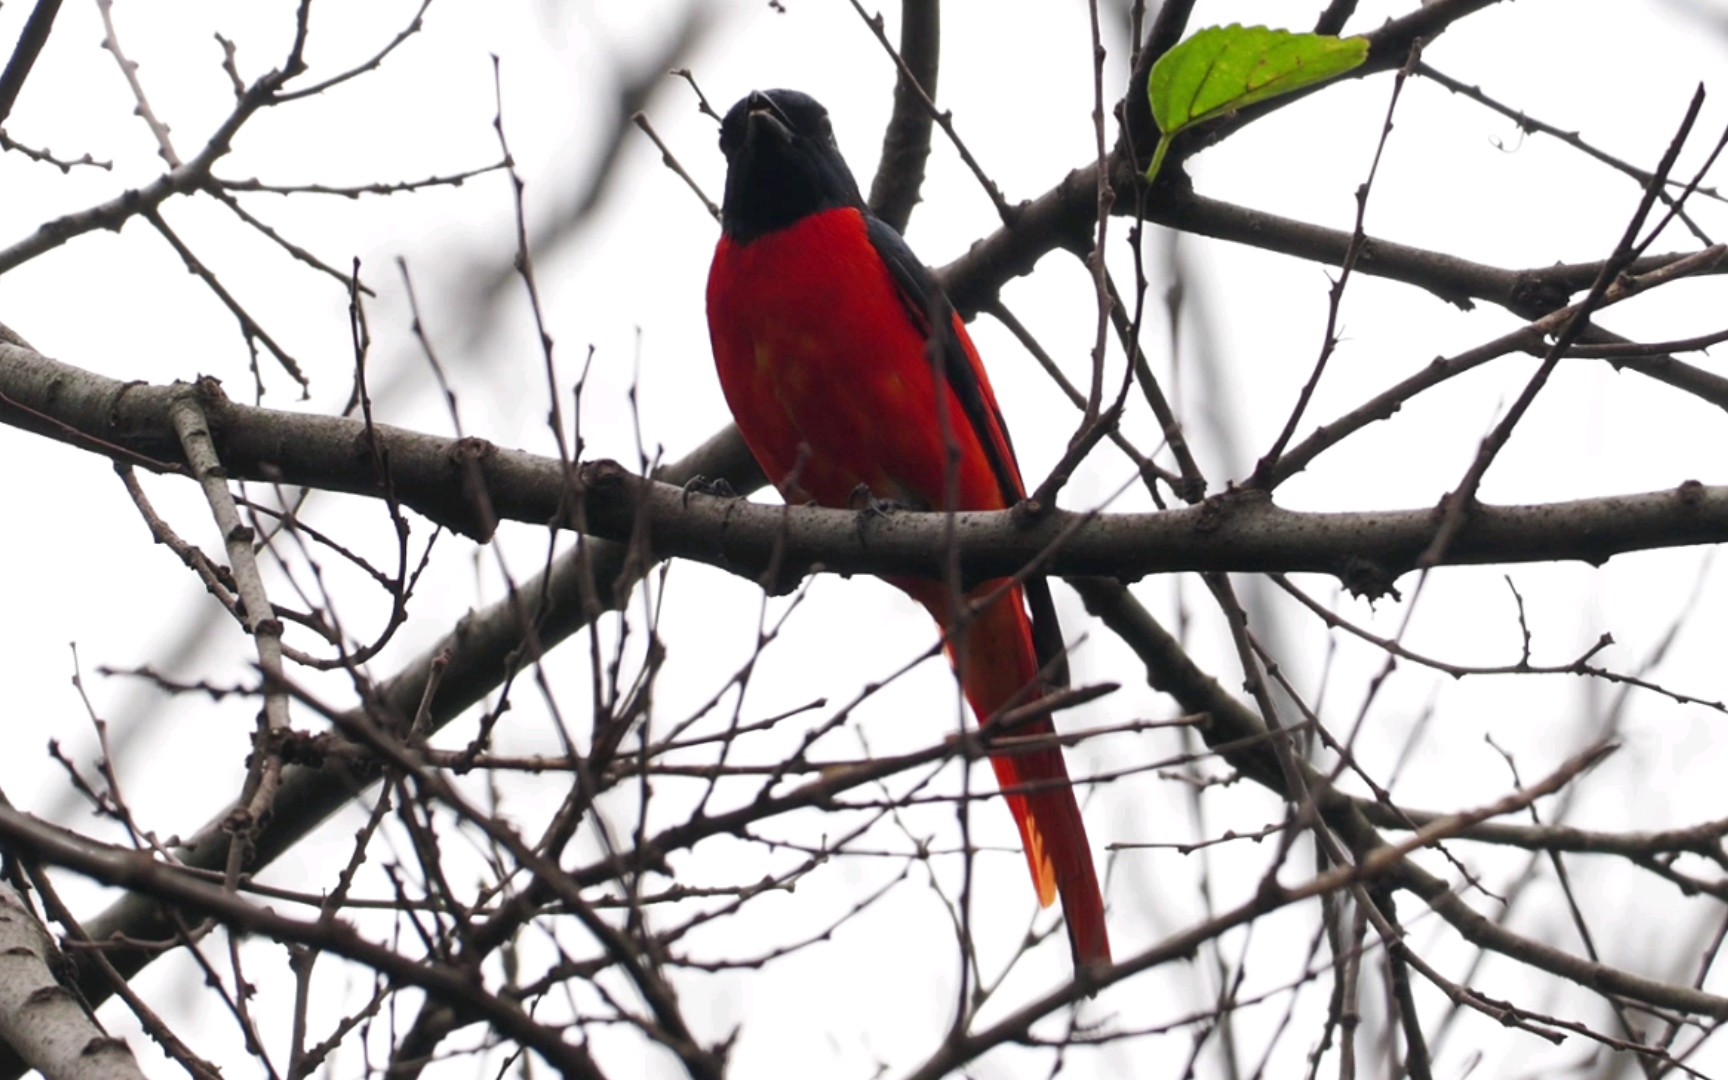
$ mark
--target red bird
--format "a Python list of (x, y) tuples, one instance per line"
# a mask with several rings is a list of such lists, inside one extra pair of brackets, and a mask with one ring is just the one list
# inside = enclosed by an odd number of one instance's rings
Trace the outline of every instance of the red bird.
[[(974, 345), (935, 280), (894, 229), (871, 214), (838, 148), (825, 108), (804, 93), (775, 90), (754, 92), (728, 110), (719, 141), (728, 164), (719, 241), (706, 290), (710, 332), (722, 388), (742, 435), (758, 463), (788, 501), (841, 508), (856, 506), (859, 496), (926, 510), (998, 510), (1022, 501), (1026, 492), (1001, 414)], [(1058, 747), (1027, 753), (1003, 753), (990, 759), (1020, 832), (1041, 904), (1061, 896), (1076, 966), (1110, 959), (1103, 907), (1084, 824)], [(891, 582), (924, 605), (944, 629), (966, 698), (982, 724), (1006, 707), (1038, 697), (1041, 666), (1061, 671), (1061, 635), (1046, 581), (1035, 578), (976, 612), (956, 635), (950, 591), (941, 581), (897, 578)], [(1048, 717), (1015, 728), (1016, 736), (1054, 733)], [(1000, 580), (983, 582), (968, 594), (975, 603), (1001, 588)]]

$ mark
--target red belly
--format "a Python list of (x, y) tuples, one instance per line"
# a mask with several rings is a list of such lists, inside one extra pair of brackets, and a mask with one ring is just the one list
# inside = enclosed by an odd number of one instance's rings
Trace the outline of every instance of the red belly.
[(892, 277), (875, 252), (858, 210), (837, 210), (814, 216), (742, 246), (723, 238), (716, 252), (708, 287), (708, 306), (719, 381), (749, 448), (788, 501), (847, 507), (861, 483), (876, 497), (928, 508), (943, 507), (948, 471), (957, 470), (956, 509), (1001, 509), (1008, 504), (960, 405), (944, 386), (940, 396), (945, 418), (938, 411), (938, 394), (924, 333), (907, 310)]

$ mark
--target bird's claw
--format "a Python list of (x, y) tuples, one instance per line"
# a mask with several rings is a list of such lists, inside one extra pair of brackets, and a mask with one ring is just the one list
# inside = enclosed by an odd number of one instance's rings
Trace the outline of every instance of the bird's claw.
[(897, 511), (908, 510), (913, 508), (910, 504), (897, 500), (877, 497), (866, 484), (859, 483), (850, 494), (849, 504), (852, 509), (867, 517), (874, 518), (884, 518)]
[(865, 485), (861, 483), (850, 493), (849, 506), (857, 512), (856, 526), (860, 542), (864, 539), (867, 528), (871, 522), (886, 518), (895, 512), (915, 509), (911, 504), (893, 499), (879, 498)]
[(690, 495), (694, 493), (716, 498), (736, 499), (741, 496), (724, 477), (711, 478), (698, 474), (683, 484), (681, 489), (683, 505), (687, 507)]

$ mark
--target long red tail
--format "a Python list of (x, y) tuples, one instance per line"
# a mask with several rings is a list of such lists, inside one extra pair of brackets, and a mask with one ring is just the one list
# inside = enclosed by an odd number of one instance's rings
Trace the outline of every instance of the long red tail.
[[(1040, 903), (1047, 907), (1060, 895), (1076, 966), (1111, 959), (1103, 902), (1081, 813), (1059, 747), (1045, 749), (992, 755), (991, 762), (1019, 830)], [(979, 720), (991, 717), (1008, 705), (1036, 700), (1039, 667), (1021, 589), (1015, 588), (972, 617), (959, 650), (951, 638), (948, 653), (955, 658), (966, 698)], [(898, 585), (926, 606), (946, 630), (951, 606), (946, 586), (930, 581), (897, 580)], [(1011, 736), (1024, 737), (1055, 734), (1048, 716), (1017, 726)], [(986, 597), (1002, 583), (989, 582), (974, 591), (973, 598)]]

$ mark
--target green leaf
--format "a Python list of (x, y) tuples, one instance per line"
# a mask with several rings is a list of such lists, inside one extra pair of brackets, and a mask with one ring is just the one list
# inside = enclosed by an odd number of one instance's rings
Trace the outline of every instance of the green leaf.
[(1175, 135), (1217, 117), (1269, 99), (1324, 82), (1360, 66), (1368, 56), (1368, 41), (1361, 37), (1340, 38), (1257, 27), (1229, 26), (1204, 29), (1170, 50), (1154, 65), (1149, 82), (1150, 105), (1162, 135), (1147, 175), (1149, 180), (1155, 177)]

